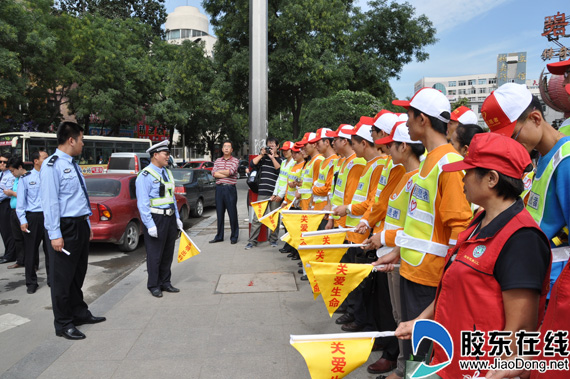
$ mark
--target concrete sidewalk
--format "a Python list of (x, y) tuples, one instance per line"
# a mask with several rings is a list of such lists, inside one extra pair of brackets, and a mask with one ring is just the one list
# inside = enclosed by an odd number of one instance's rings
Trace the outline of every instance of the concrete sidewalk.
[[(193, 378), (207, 379), (220, 378), (310, 378), (303, 358), (289, 343), (289, 334), (341, 333), (340, 327), (329, 317), (321, 297), (314, 300), (308, 283), (299, 280), (297, 261), (292, 261), (265, 242), (250, 250), (244, 250), (247, 239), (245, 200), (240, 197), (240, 242), (230, 245), (228, 229), (225, 242), (210, 245), (208, 241), (214, 236), (216, 227), (215, 216), (204, 220), (189, 230), (191, 237), (201, 250), (201, 254), (181, 263), (172, 263), (172, 283), (182, 291), (176, 294), (165, 293), (163, 298), (153, 298), (146, 287), (146, 265), (144, 264), (91, 304), (90, 308), (94, 315), (107, 317), (107, 322), (79, 327), (88, 337), (84, 340), (72, 342), (53, 335), (1, 376), (5, 378)], [(366, 372), (366, 366), (379, 358), (381, 352), (372, 352), (367, 363), (348, 376), (350, 378), (376, 378)], [(243, 289), (243, 293), (217, 293), (224, 283)], [(281, 286), (281, 290), (270, 292), (253, 292)]]

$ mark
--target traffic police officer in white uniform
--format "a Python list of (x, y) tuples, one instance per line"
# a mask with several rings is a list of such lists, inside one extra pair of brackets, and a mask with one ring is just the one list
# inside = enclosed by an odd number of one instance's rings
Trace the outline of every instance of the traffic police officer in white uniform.
[(40, 173), (40, 179), (42, 186), (40, 193), (41, 204), (44, 214), (45, 233), (51, 242), (48, 247), (52, 305), (56, 335), (73, 340), (84, 339), (85, 335), (75, 328), (79, 325), (96, 323), (105, 321), (105, 317), (96, 317), (92, 315), (83, 299), (82, 287), (88, 266), (89, 242), (92, 237), (89, 218), (92, 213), (85, 183), (81, 170), (73, 158), (81, 154), (83, 146), (83, 129), (77, 123), (65, 121), (59, 125), (57, 133), (58, 148), (53, 155), (44, 160)]
[(144, 227), (144, 238), (147, 255), (147, 266), (148, 276), (147, 287), (153, 296), (162, 298), (162, 291), (175, 293), (180, 291), (171, 285), (171, 266), (173, 259), (175, 242), (178, 234), (178, 229), (182, 230), (183, 226), (178, 211), (174, 194), (174, 180), (171, 172), (166, 168), (168, 164), (170, 155), (168, 141), (165, 140), (153, 146), (147, 150), (151, 157), (151, 163), (141, 171), (136, 181), (136, 188), (137, 204)]

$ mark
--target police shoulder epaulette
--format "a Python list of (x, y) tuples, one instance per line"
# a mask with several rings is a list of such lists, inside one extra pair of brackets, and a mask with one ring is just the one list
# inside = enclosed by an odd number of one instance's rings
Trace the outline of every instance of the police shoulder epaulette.
[(53, 155), (49, 160), (47, 164), (49, 166), (53, 166), (55, 162), (58, 158), (58, 156), (57, 155)]
[(144, 176), (146, 176), (150, 173), (146, 170), (142, 170), (144, 171), (141, 171), (141, 174)]
[(27, 172), (21, 176), (21, 178), (25, 177), (31, 174), (31, 171), (29, 171)]

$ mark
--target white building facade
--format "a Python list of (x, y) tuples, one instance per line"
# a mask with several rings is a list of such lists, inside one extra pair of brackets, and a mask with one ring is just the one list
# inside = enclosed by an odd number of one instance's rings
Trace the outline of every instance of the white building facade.
[(175, 8), (174, 12), (168, 14), (165, 25), (166, 35), (166, 39), (169, 43), (176, 44), (180, 44), (185, 40), (190, 40), (196, 42), (205, 41), (206, 56), (212, 56), (213, 52), (213, 48), (217, 40), (217, 38), (209, 34), (209, 21), (207, 15), (200, 12), (198, 8), (191, 6), (181, 6)]

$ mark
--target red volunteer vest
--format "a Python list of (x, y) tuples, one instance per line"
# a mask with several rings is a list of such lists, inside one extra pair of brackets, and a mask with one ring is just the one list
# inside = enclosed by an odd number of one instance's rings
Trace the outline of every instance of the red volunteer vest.
[[(544, 336), (547, 331), (570, 330), (570, 265), (567, 264), (559, 276), (554, 285), (551, 294), (549, 303), (541, 329), (541, 341), (544, 341)], [(543, 373), (534, 370), (531, 375), (531, 379), (567, 379), (569, 375), (567, 371), (561, 370), (558, 371), (550, 370)], [(556, 354), (554, 357), (545, 357), (543, 354), (536, 358), (538, 360), (562, 360), (568, 357), (562, 357)], [(544, 344), (541, 342), (536, 348), (543, 353)]]
[[(461, 331), (504, 331), (505, 323), (504, 307), (501, 287), (494, 277), (493, 273), (496, 261), (504, 245), (515, 232), (522, 228), (533, 228), (541, 230), (525, 208), (518, 213), (492, 237), (467, 240), (482, 219), (483, 213), (473, 221), (467, 230), (459, 234), (456, 248), (449, 250), (446, 259), (446, 267), (453, 254), (457, 251), (456, 258), (444, 273), (438, 288), (436, 298), (434, 319), (445, 327), (450, 334), (453, 341), (453, 359), (450, 365), (437, 373), (444, 379), (454, 379), (461, 378), (465, 375), (473, 376), (474, 372), (460, 371), (458, 360), (475, 360), (471, 357), (461, 357)], [(446, 353), (438, 344), (434, 344), (432, 364), (442, 363), (448, 360)], [(542, 285), (539, 309), (544, 310), (546, 297), (549, 287), (550, 268), (549, 268)], [(544, 313), (542, 310), (539, 314), (537, 329), (542, 320)], [(486, 343), (483, 349), (488, 353), (492, 348)], [(481, 358), (493, 362), (493, 357), (485, 356)], [(486, 371), (480, 373), (480, 377), (485, 377)], [(545, 242), (549, 241), (544, 236)], [(487, 335), (484, 341), (488, 341)]]

